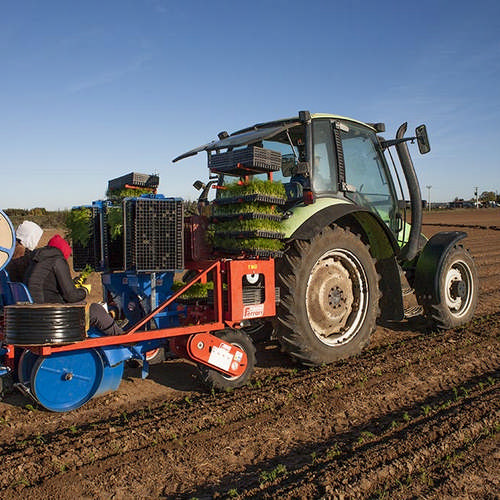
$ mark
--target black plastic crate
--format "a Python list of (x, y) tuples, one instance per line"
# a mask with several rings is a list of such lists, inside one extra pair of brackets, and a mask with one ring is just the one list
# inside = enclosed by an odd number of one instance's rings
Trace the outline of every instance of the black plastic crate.
[[(123, 208), (123, 204), (121, 207), (107, 203), (104, 207), (102, 213), (102, 218), (104, 230), (103, 233), (104, 246), (103, 244), (104, 256), (104, 267), (110, 270), (123, 270), (125, 267), (124, 242), (123, 227), (122, 230), (122, 234), (112, 238), (111, 233), (111, 229), (109, 225), (109, 218), (108, 218), (110, 211), (119, 208)], [(122, 225), (123, 223), (123, 212), (122, 214)]]
[(89, 238), (87, 244), (83, 245), (79, 242), (72, 242), (73, 258), (73, 269), (78, 272), (84, 270), (88, 265), (97, 270), (101, 268), (101, 224), (102, 222), (100, 209), (96, 206), (90, 207), (77, 207), (73, 210), (84, 208), (91, 210), (91, 216), (89, 232)]
[(222, 153), (214, 153), (209, 156), (208, 165), (209, 169), (214, 173), (219, 173), (228, 175), (241, 176), (246, 174), (263, 173), (277, 171), (281, 169), (281, 153), (276, 151), (271, 150), (255, 146), (250, 146), (246, 148), (233, 150)]
[(179, 270), (184, 268), (184, 225), (182, 200), (171, 198), (134, 198), (125, 200), (124, 207), (125, 225), (124, 229), (125, 245), (125, 269), (146, 272)]
[(125, 188), (127, 185), (142, 188), (157, 188), (159, 184), (159, 176), (157, 175), (132, 172), (125, 175), (108, 181), (108, 189), (112, 190), (121, 189)]

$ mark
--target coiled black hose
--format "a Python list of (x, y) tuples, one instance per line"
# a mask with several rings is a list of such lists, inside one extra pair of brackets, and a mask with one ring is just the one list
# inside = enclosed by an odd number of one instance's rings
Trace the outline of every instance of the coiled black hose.
[(35, 345), (67, 344), (80, 341), (85, 338), (86, 327), (85, 316), (85, 304), (19, 304), (5, 307), (5, 340), (7, 344), (28, 346)]

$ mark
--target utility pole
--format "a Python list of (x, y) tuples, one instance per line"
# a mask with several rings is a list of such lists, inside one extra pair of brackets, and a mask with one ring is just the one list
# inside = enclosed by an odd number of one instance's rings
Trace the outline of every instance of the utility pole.
[(474, 189), (476, 190), (474, 192), (476, 201), (475, 204), (476, 202), (476, 209), (480, 208), (478, 206), (478, 189), (477, 185)]
[(428, 210), (430, 213), (431, 209), (431, 191), (432, 185), (426, 185), (426, 187), (428, 191)]

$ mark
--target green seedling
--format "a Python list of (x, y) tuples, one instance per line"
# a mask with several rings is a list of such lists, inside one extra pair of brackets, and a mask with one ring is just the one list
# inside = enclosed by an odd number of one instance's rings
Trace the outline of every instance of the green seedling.
[(82, 246), (86, 246), (91, 236), (91, 223), (92, 213), (90, 208), (84, 207), (71, 210), (67, 215), (65, 220), (66, 230), (66, 235), (71, 239), (73, 243), (80, 243)]
[(277, 477), (281, 475), (285, 475), (287, 471), (286, 466), (282, 464), (278, 464), (273, 470), (269, 471), (262, 471), (260, 475), (260, 483), (263, 484), (274, 481)]

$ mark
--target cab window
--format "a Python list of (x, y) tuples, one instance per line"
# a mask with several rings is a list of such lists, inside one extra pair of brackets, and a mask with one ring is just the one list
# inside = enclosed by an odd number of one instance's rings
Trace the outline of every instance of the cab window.
[(393, 187), (385, 165), (378, 152), (375, 134), (358, 125), (349, 124), (349, 131), (341, 131), (342, 144), (345, 166), (345, 180), (349, 187), (348, 197), (358, 204), (368, 207), (377, 212), (384, 222), (392, 226), (394, 222), (393, 218), (396, 210), (396, 201)]
[(313, 136), (313, 148), (312, 167), (313, 173), (312, 177), (313, 181), (313, 189), (316, 193), (337, 192), (337, 179), (332, 129), (329, 120), (314, 120), (312, 124)]

